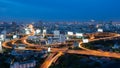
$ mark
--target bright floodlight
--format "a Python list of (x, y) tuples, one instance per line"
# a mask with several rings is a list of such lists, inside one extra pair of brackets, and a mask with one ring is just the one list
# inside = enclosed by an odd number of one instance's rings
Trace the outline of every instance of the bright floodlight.
[(90, 41), (87, 39), (83, 39), (83, 43), (88, 43)]
[(76, 33), (76, 36), (81, 36), (82, 38), (83, 34), (84, 33)]
[(68, 35), (73, 35), (73, 32), (68, 32)]
[(17, 35), (13, 35), (13, 39), (17, 38)]
[(98, 29), (98, 32), (103, 32), (103, 29)]

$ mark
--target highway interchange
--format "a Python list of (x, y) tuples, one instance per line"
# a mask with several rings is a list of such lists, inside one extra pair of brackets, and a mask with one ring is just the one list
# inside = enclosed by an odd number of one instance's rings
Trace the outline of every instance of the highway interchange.
[[(96, 56), (109, 57), (116, 58), (120, 58), (120, 53), (109, 52), (105, 51), (107, 52), (103, 51), (93, 50), (85, 48), (82, 44), (83, 44), (83, 41), (79, 41), (79, 47), (83, 50), (71, 50), (67, 47), (63, 48), (52, 48), (51, 46), (51, 51), (49, 56), (48, 56), (44, 62), (40, 67), (41, 68), (49, 68), (49, 67), (53, 62), (57, 61), (57, 59), (65, 53), (74, 54), (90, 55)], [(34, 46), (38, 46), (37, 45), (29, 43), (26, 41), (29, 36), (33, 36), (34, 34), (34, 30), (32, 25), (30, 25), (29, 28), (31, 28), (32, 31), (31, 34), (25, 36), (19, 39), (15, 39), (8, 41), (3, 42), (2, 45), (4, 48), (12, 49), (12, 46), (10, 46), (6, 43), (10, 43), (14, 45), (15, 44), (17, 40), (21, 40), (22, 43), (25, 44), (30, 47)], [(97, 41), (102, 40), (108, 40), (118, 38), (120, 38), (120, 35), (118, 34), (113, 35), (115, 36), (111, 36), (100, 38), (95, 39), (94, 37), (89, 39), (89, 42)], [(46, 49), (47, 51), (48, 47), (45, 47), (43, 46), (39, 48), (34, 48), (36, 49), (32, 48), (27, 48), (23, 49), (15, 48), (17, 50), (29, 50), (40, 51), (44, 49)], [(56, 44), (53, 46), (58, 46)], [(88, 35), (90, 35), (89, 33)]]

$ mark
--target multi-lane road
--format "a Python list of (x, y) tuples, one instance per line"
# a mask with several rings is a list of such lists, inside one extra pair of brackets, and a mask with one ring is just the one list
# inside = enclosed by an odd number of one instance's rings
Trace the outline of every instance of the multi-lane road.
[[(51, 48), (51, 53), (50, 54), (44, 62), (40, 67), (41, 68), (47, 68), (53, 63), (51, 62), (55, 62), (61, 55), (65, 53), (76, 54), (90, 55), (97, 56), (109, 57), (116, 58), (120, 58), (120, 53), (109, 52), (101, 51), (93, 50), (85, 48), (84, 48), (82, 44), (84, 43), (81, 41), (79, 43), (79, 47), (83, 50), (69, 50), (68, 47), (62, 48)], [(32, 31), (31, 34), (27, 35), (26, 36), (21, 38), (22, 39), (15, 39), (8, 41), (3, 42), (2, 46), (6, 48), (10, 49), (13, 47), (7, 44), (7, 43), (16, 44), (14, 43), (18, 40), (21, 40), (22, 43), (25, 44), (30, 47), (34, 46), (38, 46), (37, 45), (29, 43), (26, 41), (28, 37), (29, 36), (33, 36), (34, 34), (34, 30), (32, 26), (30, 24), (29, 29), (30, 27)], [(89, 38), (89, 42), (97, 41), (102, 40), (109, 40), (117, 38), (120, 38), (120, 35), (118, 34), (113, 35), (115, 36), (112, 35), (108, 37), (106, 37), (95, 39), (94, 38), (90, 39)], [(36, 49), (32, 48), (28, 48), (22, 49), (16, 48), (14, 49), (21, 50), (30, 50), (41, 51), (43, 49), (48, 49), (48, 47), (41, 46), (43, 47), (39, 48), (34, 48)], [(56, 44), (53, 46), (58, 46)]]

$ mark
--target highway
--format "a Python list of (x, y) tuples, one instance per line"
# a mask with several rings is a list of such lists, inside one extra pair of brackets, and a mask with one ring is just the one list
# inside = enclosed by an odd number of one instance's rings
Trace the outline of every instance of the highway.
[(54, 53), (51, 53), (44, 62), (40, 67), (41, 68), (49, 68), (49, 66), (59, 58), (63, 53), (61, 52), (56, 53), (58, 54)]
[[(83, 50), (69, 50), (68, 47), (62, 48), (51, 48), (51, 53), (50, 54), (44, 62), (40, 67), (41, 68), (47, 68), (53, 63), (51, 62), (55, 62), (61, 55), (65, 53), (76, 54), (89, 55), (98, 56), (105, 57), (120, 58), (120, 53), (108, 52), (93, 50), (82, 47), (84, 46), (82, 45), (83, 43), (81, 40), (79, 43), (79, 47)], [(22, 43), (25, 44), (30, 47), (35, 46), (37, 45), (29, 43), (26, 41), (29, 36), (33, 36), (35, 32), (32, 25), (29, 25), (29, 29), (30, 27), (32, 31), (31, 30), (31, 34), (27, 35), (26, 36), (21, 38), (22, 39), (15, 39), (8, 41), (3, 42), (2, 45), (5, 49), (6, 48), (11, 49), (13, 47), (7, 44), (8, 42), (12, 44), (16, 44), (14, 43), (18, 40), (21, 40)], [(110, 35), (107, 37), (95, 39), (92, 35), (92, 38), (89, 39), (89, 42), (92, 42), (102, 40), (109, 40), (117, 38), (120, 38), (120, 35), (119, 34), (115, 34), (113, 35), (112, 33), (110, 37)], [(40, 51), (44, 49), (48, 49), (48, 47), (41, 46), (41, 48), (35, 48), (37, 49), (33, 48), (28, 48), (22, 49), (16, 48), (14, 49), (21, 50), (31, 50)], [(53, 44), (50, 46), (59, 46), (57, 44)], [(79, 39), (75, 40), (78, 41), (78, 40)], [(74, 40), (73, 38), (72, 41)]]

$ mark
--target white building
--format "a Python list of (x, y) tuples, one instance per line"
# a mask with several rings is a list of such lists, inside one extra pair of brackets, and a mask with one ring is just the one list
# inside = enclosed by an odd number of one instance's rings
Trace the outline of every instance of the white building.
[(3, 30), (0, 35), (0, 40), (4, 41), (6, 38), (7, 31), (5, 30)]
[(76, 33), (76, 37), (78, 38), (83, 37), (83, 33)]
[(70, 35), (73, 35), (73, 32), (69, 32), (66, 34)]
[(36, 29), (35, 33), (36, 35), (41, 33), (41, 30), (40, 29)]
[(49, 52), (51, 52), (51, 48), (49, 46), (48, 51)]
[(43, 29), (43, 39), (47, 33), (47, 30), (45, 29)]
[(25, 28), (25, 34), (30, 34), (30, 32), (28, 28)]
[(43, 29), (43, 34), (46, 34), (47, 32), (47, 30), (45, 29)]
[(0, 37), (0, 41), (4, 41), (5, 39), (5, 35), (1, 34)]
[(103, 29), (100, 29), (99, 27), (98, 32), (103, 32)]
[(13, 39), (17, 38), (17, 35), (13, 35)]
[(72, 37), (69, 37), (73, 35), (73, 32), (67, 32), (67, 36), (66, 39), (68, 40)]
[(88, 43), (90, 41), (87, 39), (82, 39), (83, 43)]

